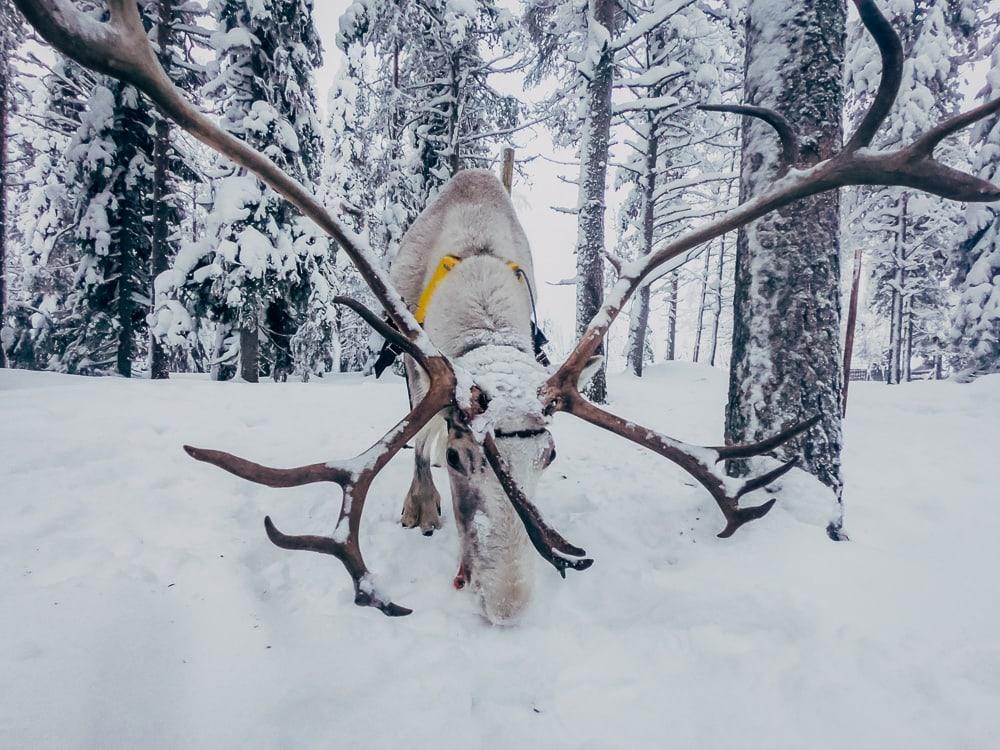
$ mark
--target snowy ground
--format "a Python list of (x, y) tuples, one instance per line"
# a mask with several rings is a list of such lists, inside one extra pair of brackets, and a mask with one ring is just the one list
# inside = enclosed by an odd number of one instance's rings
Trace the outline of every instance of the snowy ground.
[[(1000, 416), (1000, 376), (971, 384), (853, 385), (846, 455), (851, 543), (832, 544), (822, 532), (822, 497), (800, 476), (770, 515), (725, 541), (713, 537), (723, 523), (709, 497), (668, 464), (565, 416), (554, 426), (559, 453), (537, 500), (555, 527), (597, 559), (593, 569), (563, 581), (540, 561), (538, 599), (517, 629), (492, 628), (479, 617), (469, 595), (449, 586), (457, 564), (454, 528), (427, 539), (396, 524), (413, 454), (405, 452), (382, 474), (365, 512), (365, 558), (394, 599), (417, 612), (397, 620), (352, 605), (349, 578), (334, 559), (277, 549), (263, 535), (265, 512), (289, 533), (330, 533), (339, 501), (328, 486), (271, 491), (185, 457), (181, 443), (218, 447), (280, 466), (357, 453), (403, 412), (403, 385), (346, 377), (323, 383), (248, 386), (183, 379), (163, 383), (0, 371), (0, 696), (0, 745), (15, 748), (464, 748), (895, 749), (996, 749), (1000, 736), (1000, 505), (996, 469)], [(725, 375), (702, 367), (657, 367), (643, 382), (613, 377), (614, 409), (687, 440), (718, 440)]]

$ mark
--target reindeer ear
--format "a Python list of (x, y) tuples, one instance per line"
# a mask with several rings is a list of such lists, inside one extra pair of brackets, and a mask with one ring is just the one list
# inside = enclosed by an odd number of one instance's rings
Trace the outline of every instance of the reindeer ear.
[(589, 358), (582, 370), (577, 383), (577, 390), (582, 391), (588, 387), (592, 379), (604, 364), (604, 358), (601, 354)]

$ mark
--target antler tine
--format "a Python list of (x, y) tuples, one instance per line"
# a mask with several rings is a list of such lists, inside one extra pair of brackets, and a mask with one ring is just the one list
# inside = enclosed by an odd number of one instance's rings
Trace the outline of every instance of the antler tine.
[[(341, 486), (343, 493), (342, 508), (332, 537), (309, 535), (286, 535), (276, 528), (269, 517), (265, 518), (265, 529), (270, 540), (276, 545), (285, 549), (313, 551), (338, 557), (353, 580), (356, 605), (376, 607), (388, 616), (408, 615), (412, 610), (394, 603), (378, 591), (363, 559), (359, 540), (360, 524), (364, 506), (371, 483), (389, 460), (439, 412), (454, 402), (455, 375), (445, 361), (434, 359), (429, 361), (431, 379), (429, 391), (423, 400), (406, 416), (366, 451), (356, 458), (346, 462), (319, 463), (290, 469), (271, 468), (221, 451), (183, 447), (193, 458), (219, 467), (244, 479), (273, 487), (293, 487), (316, 482), (332, 482)], [(466, 418), (472, 417), (466, 409)]]
[(425, 361), (425, 357), (418, 347), (414, 346), (412, 342), (395, 329), (383, 321), (372, 311), (360, 302), (352, 298), (344, 296), (335, 296), (332, 301), (336, 304), (348, 307), (354, 311), (380, 335), (386, 340), (396, 344), (402, 352), (410, 355), (421, 364)]
[(101, 22), (75, 8), (69, 0), (14, 0), (33, 28), (59, 51), (86, 67), (134, 85), (144, 93), (171, 119), (198, 140), (254, 174), (316, 223), (344, 249), (386, 312), (403, 334), (428, 357), (438, 355), (365, 242), (339, 222), (296, 180), (283, 171), (269, 158), (223, 130), (197, 109), (173, 83), (162, 69), (143, 28), (135, 0), (110, 0), (111, 21)]
[(306, 484), (322, 482), (334, 482), (342, 484), (350, 480), (350, 474), (346, 470), (324, 463), (320, 463), (286, 469), (274, 469), (236, 456), (227, 452), (184, 445), (183, 450), (196, 460), (214, 465), (243, 479), (274, 488), (284, 488), (301, 486)]
[(718, 453), (720, 460), (739, 459), (762, 455), (776, 448), (810, 429), (821, 421), (821, 415), (816, 415), (808, 419), (798, 423), (770, 437), (755, 443), (731, 445), (713, 447), (712, 449)]
[(977, 107), (949, 118), (940, 123), (914, 141), (908, 150), (914, 156), (930, 158), (941, 141), (967, 127), (1000, 111), (1000, 96)]
[(534, 547), (543, 558), (555, 567), (561, 576), (565, 578), (567, 569), (582, 571), (594, 564), (592, 559), (584, 557), (587, 552), (567, 541), (544, 521), (539, 511), (526, 496), (513, 478), (505, 461), (499, 452), (493, 435), (488, 433), (483, 444), (486, 458), (522, 522)]
[[(786, 462), (760, 476), (741, 481), (732, 480), (717, 472), (714, 466), (728, 456), (721, 455), (723, 449), (690, 445), (628, 421), (596, 406), (577, 393), (567, 398), (564, 410), (586, 421), (647, 448), (675, 463), (697, 480), (713, 497), (726, 519), (726, 527), (717, 535), (721, 538), (728, 538), (744, 524), (762, 517), (773, 507), (775, 500), (770, 500), (760, 505), (742, 508), (738, 504), (739, 499), (750, 492), (765, 486), (792, 469), (797, 464), (797, 459)], [(734, 447), (742, 457), (759, 455), (791, 439), (816, 423), (815, 418), (783, 431), (773, 438), (751, 445)]]
[(773, 128), (779, 137), (782, 147), (782, 174), (797, 164), (799, 154), (799, 146), (797, 134), (787, 119), (780, 113), (772, 109), (753, 105), (737, 104), (704, 104), (697, 107), (701, 111), (732, 113), (762, 120)]
[(891, 110), (898, 94), (902, 79), (904, 54), (900, 37), (873, 0), (853, 0), (863, 24), (878, 46), (882, 62), (882, 69), (880, 81), (875, 97), (855, 131), (844, 147), (844, 152), (850, 153), (869, 145)]

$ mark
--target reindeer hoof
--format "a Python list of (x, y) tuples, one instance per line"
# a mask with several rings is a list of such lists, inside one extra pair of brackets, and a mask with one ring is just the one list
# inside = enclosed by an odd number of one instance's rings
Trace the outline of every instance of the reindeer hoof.
[(433, 535), (434, 531), (442, 528), (440, 509), (440, 498), (435, 489), (429, 494), (421, 494), (414, 492), (412, 488), (405, 498), (401, 516), (401, 525), (405, 528), (420, 528), (423, 535), (428, 537)]

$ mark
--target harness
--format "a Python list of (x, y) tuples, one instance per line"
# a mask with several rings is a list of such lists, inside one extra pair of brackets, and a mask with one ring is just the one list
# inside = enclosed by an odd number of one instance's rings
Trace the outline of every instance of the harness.
[[(418, 324), (423, 325), (425, 321), (428, 307), (441, 282), (463, 259), (453, 255), (445, 255), (439, 263), (419, 298), (414, 316)], [(537, 313), (533, 293), (525, 272), (517, 263), (507, 260), (506, 264), (527, 289), (531, 306), (531, 334), (536, 361), (545, 366), (549, 366), (549, 360), (543, 349), (548, 340), (537, 324)], [(390, 366), (402, 352), (397, 345), (389, 341), (385, 341), (373, 367), (376, 379)], [(391, 320), (386, 321), (395, 328)]]

